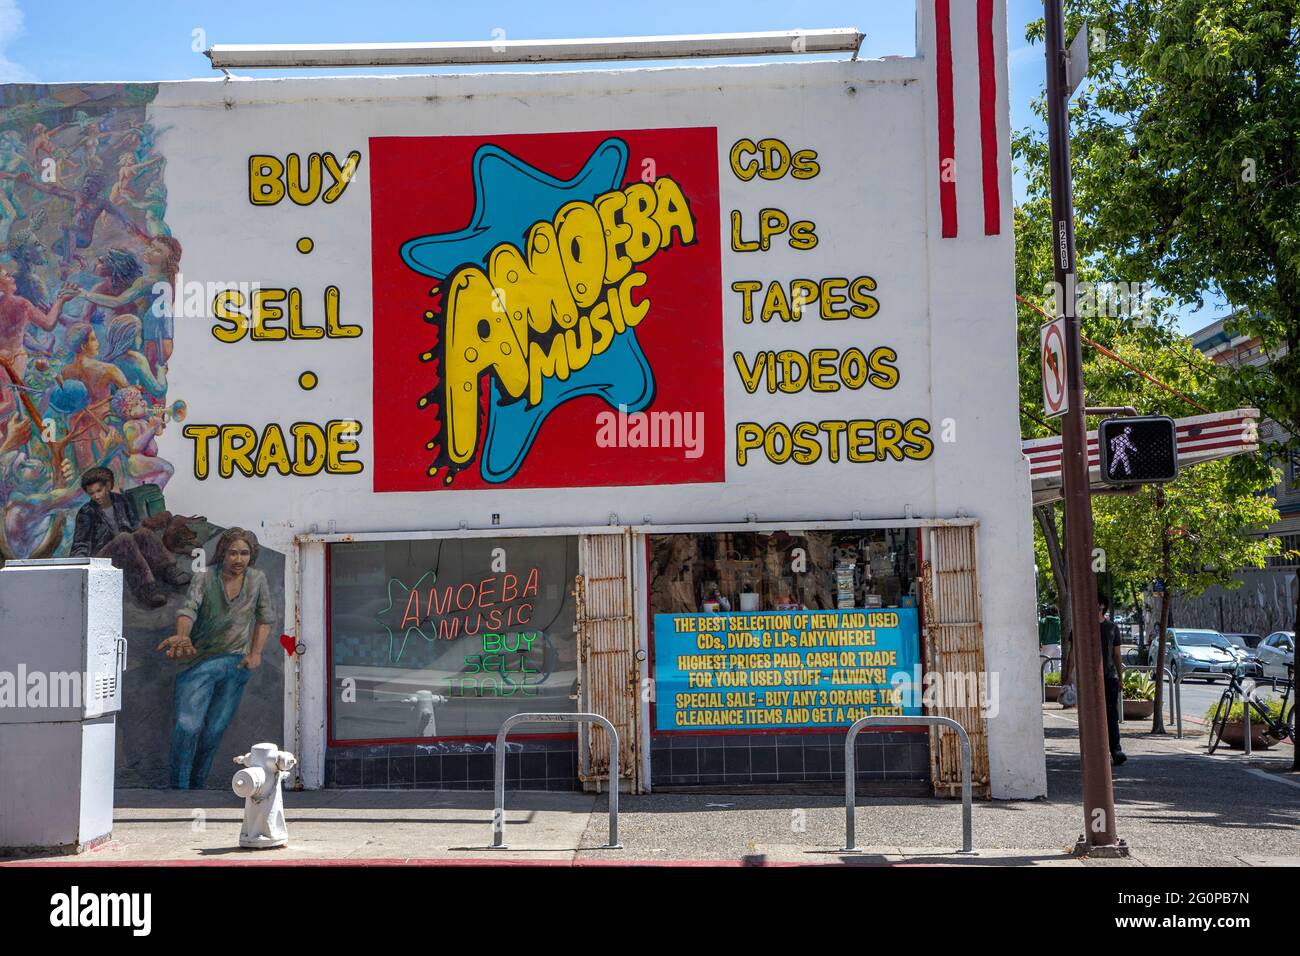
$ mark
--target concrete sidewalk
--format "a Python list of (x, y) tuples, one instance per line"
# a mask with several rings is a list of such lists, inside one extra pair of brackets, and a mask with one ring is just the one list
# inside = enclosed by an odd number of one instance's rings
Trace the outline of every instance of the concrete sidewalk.
[(79, 857), (48, 857), (4, 862), (11, 865), (72, 864), (409, 864), (422, 862), (598, 865), (606, 863), (725, 865), (837, 864), (1140, 866), (1300, 865), (1300, 775), (1288, 773), (1292, 750), (1287, 746), (1246, 759), (1238, 754), (1206, 756), (1203, 736), (1155, 738), (1139, 733), (1147, 724), (1126, 724), (1127, 764), (1114, 770), (1119, 829), (1134, 851), (1128, 860), (1075, 860), (1067, 852), (1083, 828), (1075, 714), (1048, 703), (1044, 708), (1049, 797), (1038, 801), (976, 802), (973, 815), (975, 857), (960, 856), (961, 810), (959, 801), (906, 798), (859, 798), (857, 821), (859, 853), (845, 854), (843, 796), (664, 793), (620, 797), (620, 850), (600, 849), (607, 839), (607, 804), (604, 796), (531, 792), (507, 794), (507, 850), (491, 851), (491, 793), (424, 791), (318, 791), (285, 794), (291, 846), (275, 851), (247, 851), (237, 848), (242, 804), (229, 792), (119, 790), (113, 840)]

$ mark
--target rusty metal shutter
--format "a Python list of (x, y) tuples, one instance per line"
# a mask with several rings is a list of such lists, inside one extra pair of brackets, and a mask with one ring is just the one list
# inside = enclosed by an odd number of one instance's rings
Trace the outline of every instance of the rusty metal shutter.
[[(606, 717), (615, 727), (620, 740), (619, 779), (629, 781), (634, 793), (639, 787), (639, 669), (634, 618), (630, 532), (582, 535), (579, 547), (579, 574), (575, 581), (579, 698), (583, 709)], [(579, 775), (586, 789), (600, 789), (598, 784), (609, 780), (609, 743), (607, 733), (591, 724), (582, 724), (579, 730)]]
[[(927, 528), (926, 555), (922, 565), (924, 632), (927, 668), (938, 686), (949, 689), (966, 687), (965, 700), (952, 701), (950, 693), (937, 695), (937, 701), (928, 701), (924, 712), (955, 719), (968, 731), (972, 752), (972, 786), (975, 793), (989, 796), (989, 768), (986, 718), (981, 704), (985, 677), (982, 624), (976, 554), (975, 526), (946, 526)], [(930, 730), (931, 776), (936, 795), (954, 797), (961, 794), (960, 745), (955, 733)]]

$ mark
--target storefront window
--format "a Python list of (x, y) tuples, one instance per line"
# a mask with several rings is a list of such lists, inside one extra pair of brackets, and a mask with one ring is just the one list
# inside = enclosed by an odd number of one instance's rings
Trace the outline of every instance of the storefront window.
[(913, 529), (885, 529), (838, 532), (732, 532), (654, 535), (649, 540), (649, 604), (653, 631), (656, 692), (654, 728), (658, 732), (810, 729), (844, 727), (861, 716), (920, 713), (913, 692), (919, 660), (919, 620), (916, 598), (917, 559)]
[(916, 532), (913, 528), (824, 532), (730, 532), (656, 535), (650, 537), (650, 613), (681, 613), (711, 610), (768, 610), (858, 608), (899, 606), (913, 599), (917, 565)]
[(338, 743), (437, 737), (495, 736), (506, 716), (525, 711), (559, 712), (576, 710), (576, 659), (572, 587), (577, 570), (577, 538), (556, 536), (424, 540), (335, 544), (330, 547), (331, 738)]

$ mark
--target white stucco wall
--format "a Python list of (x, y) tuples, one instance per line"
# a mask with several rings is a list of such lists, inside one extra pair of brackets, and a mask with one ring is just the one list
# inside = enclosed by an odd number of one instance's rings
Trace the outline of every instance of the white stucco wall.
[[(168, 396), (188, 402), (188, 423), (265, 425), (352, 418), (362, 422), (359, 475), (194, 477), (194, 443), (173, 426), (161, 438), (159, 454), (178, 467), (166, 490), (169, 509), (255, 529), (266, 545), (290, 553), (298, 534), (493, 527), (510, 528), (605, 525), (612, 513), (628, 524), (877, 519), (913, 516), (976, 517), (987, 667), (999, 675), (999, 712), (988, 724), (994, 797), (1035, 797), (1046, 793), (1038, 698), (1029, 487), (1018, 430), (1005, 10), (994, 3), (995, 110), (1001, 231), (985, 235), (975, 3), (952, 4), (957, 237), (941, 238), (933, 6), (921, 4), (919, 57), (871, 61), (546, 73), (207, 81), (162, 84), (149, 113), (166, 159), (167, 223), (184, 248), (185, 281), (250, 282), (301, 289), (308, 322), (320, 324), (322, 290), (340, 287), (343, 321), (363, 327), (360, 338), (223, 344), (213, 337), (211, 319), (177, 317)], [(665, 127), (716, 127), (722, 257), (722, 370), (727, 437), (725, 483), (376, 493), (372, 422), (388, 410), (373, 407), (369, 137), (601, 131)], [(754, 455), (743, 469), (736, 460), (736, 422), (815, 421), (829, 417), (927, 419), (935, 450), (926, 460), (776, 465)], [(883, 346), (896, 350), (900, 382), (890, 390), (747, 394), (730, 356), (737, 351)], [(881, 311), (870, 319), (744, 325), (731, 281), (865, 275), (874, 277)], [(310, 752), (324, 729), (323, 548), (312, 544), (288, 562), (286, 625), (308, 644), (300, 688), (288, 687), (287, 719), (300, 709), (300, 746)], [(334, 204), (254, 206), (248, 200), (248, 156), (362, 152), (358, 176)], [(771, 136), (816, 152), (822, 172), (812, 180), (738, 181), (728, 165), (732, 142)], [(762, 254), (729, 251), (728, 212), (740, 209), (748, 225), (766, 205), (815, 222), (819, 244), (804, 252), (779, 242)], [(304, 780), (319, 781), (320, 746), (304, 760)], [(308, 368), (320, 377), (314, 391), (300, 389), (296, 376)], [(311, 256), (294, 250), (301, 235), (315, 239)], [(413, 176), (409, 189), (437, 189), (439, 184)]]

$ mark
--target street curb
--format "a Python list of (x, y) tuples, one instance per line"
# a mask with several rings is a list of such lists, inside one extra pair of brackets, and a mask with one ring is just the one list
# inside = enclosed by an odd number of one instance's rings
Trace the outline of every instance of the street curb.
[[(616, 867), (805, 868), (807, 864), (796, 862), (754, 862), (743, 860), (623, 860), (567, 859), (542, 860), (431, 858), (369, 858), (365, 859), (336, 858), (321, 860), (194, 860), (190, 859), (110, 861), (0, 861), (0, 869), (32, 867), (52, 868), (177, 867), (439, 867)], [(945, 866), (954, 864), (914, 864), (883, 862), (864, 864), (846, 862), (816, 865), (829, 867), (872, 866)]]

